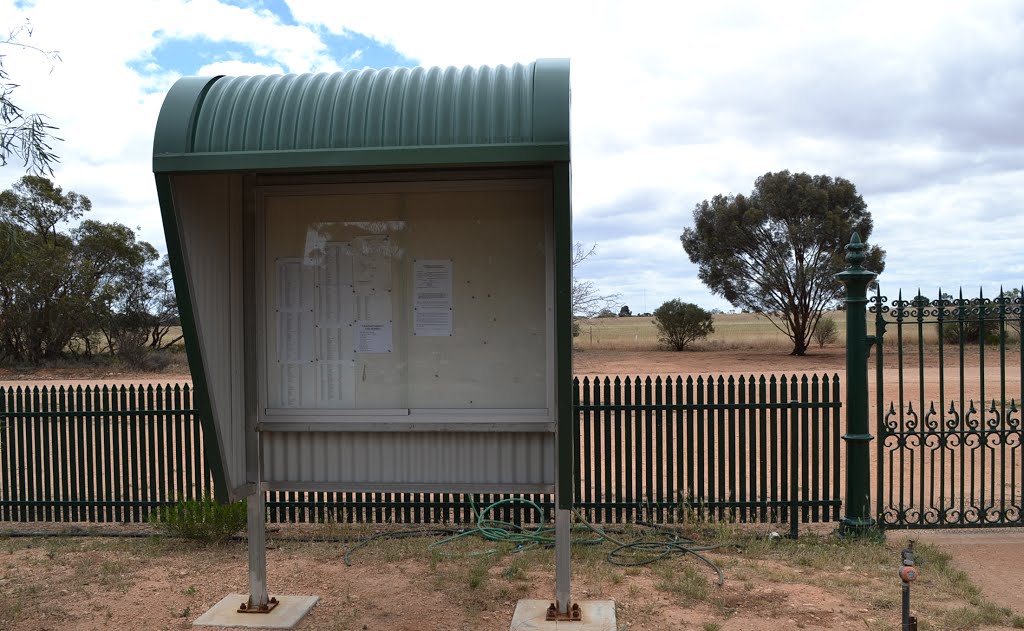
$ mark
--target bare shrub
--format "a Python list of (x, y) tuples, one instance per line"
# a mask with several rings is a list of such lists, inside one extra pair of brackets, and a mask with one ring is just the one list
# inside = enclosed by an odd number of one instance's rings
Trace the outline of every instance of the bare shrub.
[(818, 320), (812, 332), (812, 337), (818, 344), (820, 349), (827, 344), (835, 343), (838, 339), (838, 328), (834, 319), (827, 317), (823, 317)]

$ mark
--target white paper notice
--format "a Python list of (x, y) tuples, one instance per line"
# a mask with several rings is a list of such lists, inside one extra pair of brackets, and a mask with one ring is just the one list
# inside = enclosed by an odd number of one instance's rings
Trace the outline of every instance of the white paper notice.
[[(315, 355), (313, 330), (314, 316), (313, 308), (312, 275), (309, 268), (302, 265), (300, 259), (282, 258), (277, 260), (277, 297), (276, 301), (277, 329), (277, 361), (279, 365), (292, 364), (308, 364), (313, 361)], [(288, 375), (295, 375), (295, 371), (288, 371)]]
[(385, 322), (363, 321), (355, 321), (355, 353), (392, 353), (392, 324), (389, 320)]
[(352, 243), (353, 261), (353, 282), (354, 288), (357, 293), (388, 291), (391, 287), (391, 259), (390, 242), (387, 237), (379, 236), (369, 236), (355, 238)]
[(311, 268), (302, 264), (302, 260), (297, 258), (277, 258), (276, 263), (276, 295), (273, 299), (276, 319), (276, 358), (277, 386), (275, 406), (291, 408), (307, 406), (313, 398), (312, 371), (316, 353), (315, 317), (314, 308), (314, 275)]
[(451, 336), (453, 332), (452, 284), (453, 265), (450, 259), (442, 260), (417, 260), (414, 264), (414, 336)]

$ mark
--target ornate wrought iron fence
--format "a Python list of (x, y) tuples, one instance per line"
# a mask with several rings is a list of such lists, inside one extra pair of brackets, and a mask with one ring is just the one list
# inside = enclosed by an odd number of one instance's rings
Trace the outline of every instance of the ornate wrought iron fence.
[[(1023, 291), (1001, 292), (998, 297), (965, 299), (961, 290), (959, 297), (941, 294), (933, 300), (920, 295), (906, 301), (901, 295), (890, 303), (879, 291), (871, 300), (878, 343), (875, 366), (877, 434), (876, 500), (879, 524), (888, 528), (1022, 526), (1022, 470), (1021, 385), (1024, 381), (1024, 339), (1021, 334)], [(895, 370), (885, 368), (885, 360), (895, 354)], [(895, 384), (887, 382), (887, 373), (895, 372)], [(885, 390), (895, 385), (895, 393)]]

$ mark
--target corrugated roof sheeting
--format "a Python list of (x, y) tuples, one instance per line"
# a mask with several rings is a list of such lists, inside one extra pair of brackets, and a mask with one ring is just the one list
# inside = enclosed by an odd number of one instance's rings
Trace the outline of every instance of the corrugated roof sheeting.
[(507, 485), (510, 490), (551, 490), (555, 476), (553, 435), (522, 432), (485, 432), (473, 433), (421, 432), (402, 433), (396, 432), (263, 432), (263, 479), (271, 484), (299, 487), (325, 485), (339, 490), (369, 488), (379, 488), (383, 485), (401, 488), (413, 485), (442, 489), (457, 485)]
[(528, 143), (533, 141), (533, 84), (534, 64), (472, 68), (404, 68), (368, 69), (334, 73), (219, 78), (212, 84), (203, 101), (195, 129), (193, 152), (230, 152)]

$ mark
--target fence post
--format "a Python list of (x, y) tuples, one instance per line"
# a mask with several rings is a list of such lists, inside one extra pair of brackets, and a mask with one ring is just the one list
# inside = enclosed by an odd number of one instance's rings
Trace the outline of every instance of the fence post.
[(859, 234), (855, 232), (846, 248), (849, 267), (835, 277), (846, 286), (846, 432), (842, 437), (846, 447), (846, 482), (845, 513), (840, 525), (840, 534), (860, 534), (874, 527), (870, 504), (870, 477), (869, 442), (874, 438), (869, 432), (868, 415), (867, 361), (869, 349), (866, 324), (867, 286), (876, 277), (875, 273), (860, 266), (866, 257), (864, 251), (867, 246), (861, 240)]

